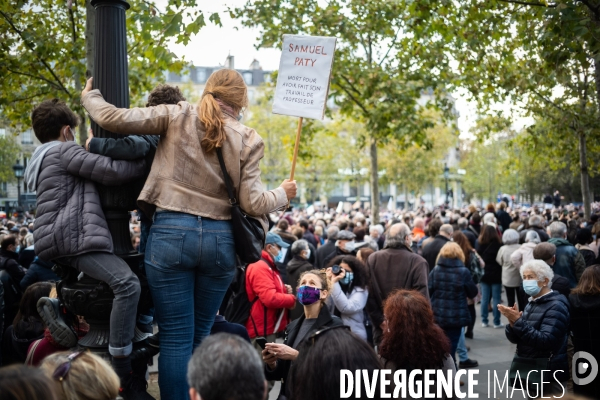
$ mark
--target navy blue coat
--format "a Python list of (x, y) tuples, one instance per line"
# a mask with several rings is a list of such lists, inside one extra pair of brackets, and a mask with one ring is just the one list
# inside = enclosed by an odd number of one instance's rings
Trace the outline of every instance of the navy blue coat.
[(520, 357), (535, 358), (543, 358), (552, 356), (548, 367), (553, 371), (562, 370), (556, 374), (556, 378), (562, 382), (568, 380), (567, 342), (570, 320), (570, 308), (567, 297), (554, 291), (534, 301), (530, 301), (525, 308), (522, 317), (515, 322), (513, 327), (507, 325), (505, 329), (506, 336), (510, 342), (517, 344), (517, 353)]
[(24, 290), (31, 285), (38, 282), (44, 282), (48, 281), (55, 282), (59, 281), (60, 279), (52, 270), (54, 263), (47, 262), (43, 260), (38, 257), (36, 257), (30, 266), (20, 283), (20, 287)]
[(464, 265), (462, 261), (458, 259), (451, 259), (439, 257), (437, 264), (433, 270), (429, 273), (428, 287), (433, 311), (436, 323), (443, 328), (462, 327), (471, 324), (471, 317), (468, 309), (467, 298), (472, 298), (476, 297), (478, 290), (472, 278), (471, 273)]

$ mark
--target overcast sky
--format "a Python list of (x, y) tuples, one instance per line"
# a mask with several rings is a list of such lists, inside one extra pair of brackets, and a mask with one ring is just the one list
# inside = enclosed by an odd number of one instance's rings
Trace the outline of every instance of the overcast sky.
[[(169, 47), (174, 53), (197, 66), (216, 66), (224, 64), (226, 57), (230, 54), (235, 56), (235, 68), (248, 68), (254, 59), (258, 60), (264, 70), (274, 70), (278, 68), (281, 51), (277, 49), (263, 49), (257, 50), (255, 46), (260, 33), (258, 29), (250, 29), (241, 27), (239, 22), (231, 19), (226, 11), (228, 6), (235, 7), (244, 5), (247, 0), (214, 0), (208, 1), (204, 0), (202, 7), (207, 19), (207, 24), (185, 47), (181, 44), (173, 44)], [(476, 119), (475, 107), (467, 101), (465, 97), (457, 93), (453, 93), (456, 100), (456, 107), (460, 114), (458, 124), (463, 138)], [(217, 27), (208, 21), (208, 17), (212, 12), (219, 12), (223, 27)], [(517, 126), (522, 127), (523, 121)]]

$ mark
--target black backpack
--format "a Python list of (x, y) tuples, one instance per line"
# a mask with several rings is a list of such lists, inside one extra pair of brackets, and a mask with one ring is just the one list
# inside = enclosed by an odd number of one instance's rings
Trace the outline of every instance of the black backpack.
[[(247, 266), (238, 266), (236, 269), (236, 273), (230, 286), (231, 294), (228, 300), (225, 308), (224, 317), (228, 322), (240, 324), (245, 326), (249, 318), (251, 317), (250, 313), (252, 305), (258, 300), (258, 296), (251, 301), (249, 301), (246, 289), (246, 270)], [(263, 306), (265, 315), (264, 322), (264, 334), (266, 337), (267, 325), (267, 308)], [(258, 330), (253, 320), (253, 322), (255, 331), (258, 336)]]

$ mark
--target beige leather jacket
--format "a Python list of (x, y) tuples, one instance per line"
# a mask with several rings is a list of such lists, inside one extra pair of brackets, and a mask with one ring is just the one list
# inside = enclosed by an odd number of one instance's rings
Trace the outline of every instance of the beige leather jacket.
[[(149, 177), (138, 199), (138, 205), (150, 217), (154, 214), (156, 207), (221, 220), (231, 219), (231, 207), (216, 152), (204, 153), (200, 143), (205, 134), (198, 116), (196, 106), (184, 101), (176, 105), (162, 105), (145, 108), (119, 109), (104, 100), (99, 90), (93, 90), (82, 97), (82, 104), (96, 123), (106, 130), (121, 134), (146, 135), (161, 135)], [(266, 232), (268, 227), (265, 214), (287, 206), (287, 198), (283, 188), (266, 191), (261, 181), (259, 163), (264, 154), (264, 143), (256, 131), (243, 125), (225, 113), (225, 129), (227, 138), (222, 147), (222, 151), (227, 170), (232, 180), (237, 198), (243, 210), (250, 215), (261, 219)]]

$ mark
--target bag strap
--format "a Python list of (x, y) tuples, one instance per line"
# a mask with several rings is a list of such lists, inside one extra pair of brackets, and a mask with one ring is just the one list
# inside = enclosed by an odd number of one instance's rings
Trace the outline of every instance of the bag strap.
[(220, 147), (216, 147), (216, 151), (221, 169), (223, 174), (229, 198), (230, 204), (233, 205), (237, 203), (237, 199), (235, 197), (233, 188), (230, 177), (226, 169), (221, 149)]
[(33, 366), (33, 360), (34, 354), (38, 346), (42, 340), (43, 339), (39, 339), (34, 342), (32, 347), (27, 356), (24, 364), (28, 366)]

